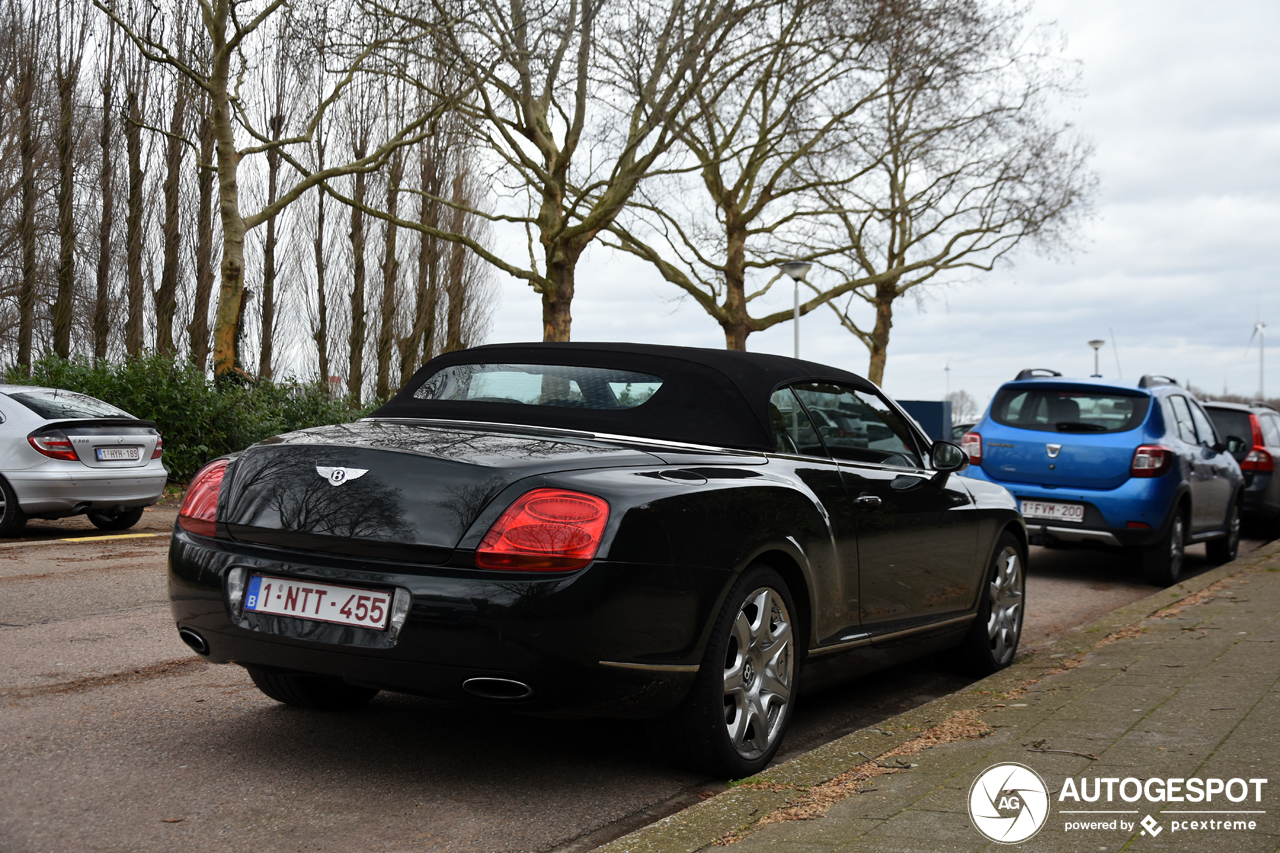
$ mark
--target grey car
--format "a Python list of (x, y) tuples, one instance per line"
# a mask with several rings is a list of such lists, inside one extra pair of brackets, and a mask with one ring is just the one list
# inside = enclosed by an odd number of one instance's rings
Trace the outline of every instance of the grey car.
[(125, 530), (140, 521), (144, 507), (159, 502), (168, 476), (162, 464), (162, 439), (155, 425), (91, 396), (52, 388), (0, 384), (0, 532), (0, 536), (18, 535), (29, 518), (56, 519), (85, 513), (94, 525), (105, 530)]

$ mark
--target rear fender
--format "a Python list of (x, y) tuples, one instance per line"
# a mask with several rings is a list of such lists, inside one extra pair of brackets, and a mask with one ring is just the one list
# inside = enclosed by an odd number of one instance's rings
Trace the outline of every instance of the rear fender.
[(577, 490), (603, 498), (610, 504), (610, 516), (598, 558), (623, 563), (714, 568), (725, 573), (715, 606), (719, 607), (739, 574), (755, 562), (789, 561), (793, 566), (789, 580), (802, 580), (804, 588), (791, 590), (811, 614), (823, 614), (823, 602), (840, 602), (842, 575), (832, 531), (825, 512), (806, 491), (746, 469), (697, 469), (706, 482), (671, 482), (661, 472), (612, 469), (561, 473), (524, 479), (506, 488), (480, 514), (460, 542), (459, 550), (474, 550), (500, 515), (521, 495), (534, 488), (551, 487)]

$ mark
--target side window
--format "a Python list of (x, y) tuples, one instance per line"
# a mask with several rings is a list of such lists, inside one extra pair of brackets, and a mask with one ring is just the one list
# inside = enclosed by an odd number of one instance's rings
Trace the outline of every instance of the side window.
[(821, 383), (806, 383), (795, 386), (796, 393), (810, 413), (829, 452), (834, 458), (904, 467), (923, 467), (910, 429), (883, 399), (872, 393)]
[[(1280, 416), (1265, 413), (1258, 416), (1265, 443), (1269, 446), (1273, 447), (1280, 446)], [(1248, 441), (1250, 437), (1241, 437)]]
[(1200, 444), (1207, 447), (1212, 447), (1218, 443), (1218, 436), (1210, 420), (1197, 403), (1193, 402), (1189, 406), (1200, 440)]
[(782, 453), (826, 457), (826, 453), (814, 425), (790, 388), (783, 388), (774, 392), (770, 399), (770, 417), (774, 431), (775, 451)]
[(1190, 411), (1185, 398), (1179, 395), (1175, 395), (1168, 398), (1175, 422), (1178, 435), (1181, 440), (1192, 445), (1199, 443)]

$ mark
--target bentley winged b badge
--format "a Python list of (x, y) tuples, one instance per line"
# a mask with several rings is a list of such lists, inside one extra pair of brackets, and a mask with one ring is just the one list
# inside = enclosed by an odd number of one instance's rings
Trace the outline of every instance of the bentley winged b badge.
[(357, 479), (367, 473), (368, 469), (340, 467), (316, 466), (316, 472), (327, 480), (331, 486), (339, 486), (348, 481)]

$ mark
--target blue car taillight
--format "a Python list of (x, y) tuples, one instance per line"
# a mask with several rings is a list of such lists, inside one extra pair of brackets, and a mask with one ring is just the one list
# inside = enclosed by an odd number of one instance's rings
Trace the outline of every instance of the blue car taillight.
[(1159, 445), (1141, 445), (1135, 451), (1130, 468), (1131, 477), (1155, 478), (1165, 474), (1172, 466), (1173, 452), (1170, 448)]

